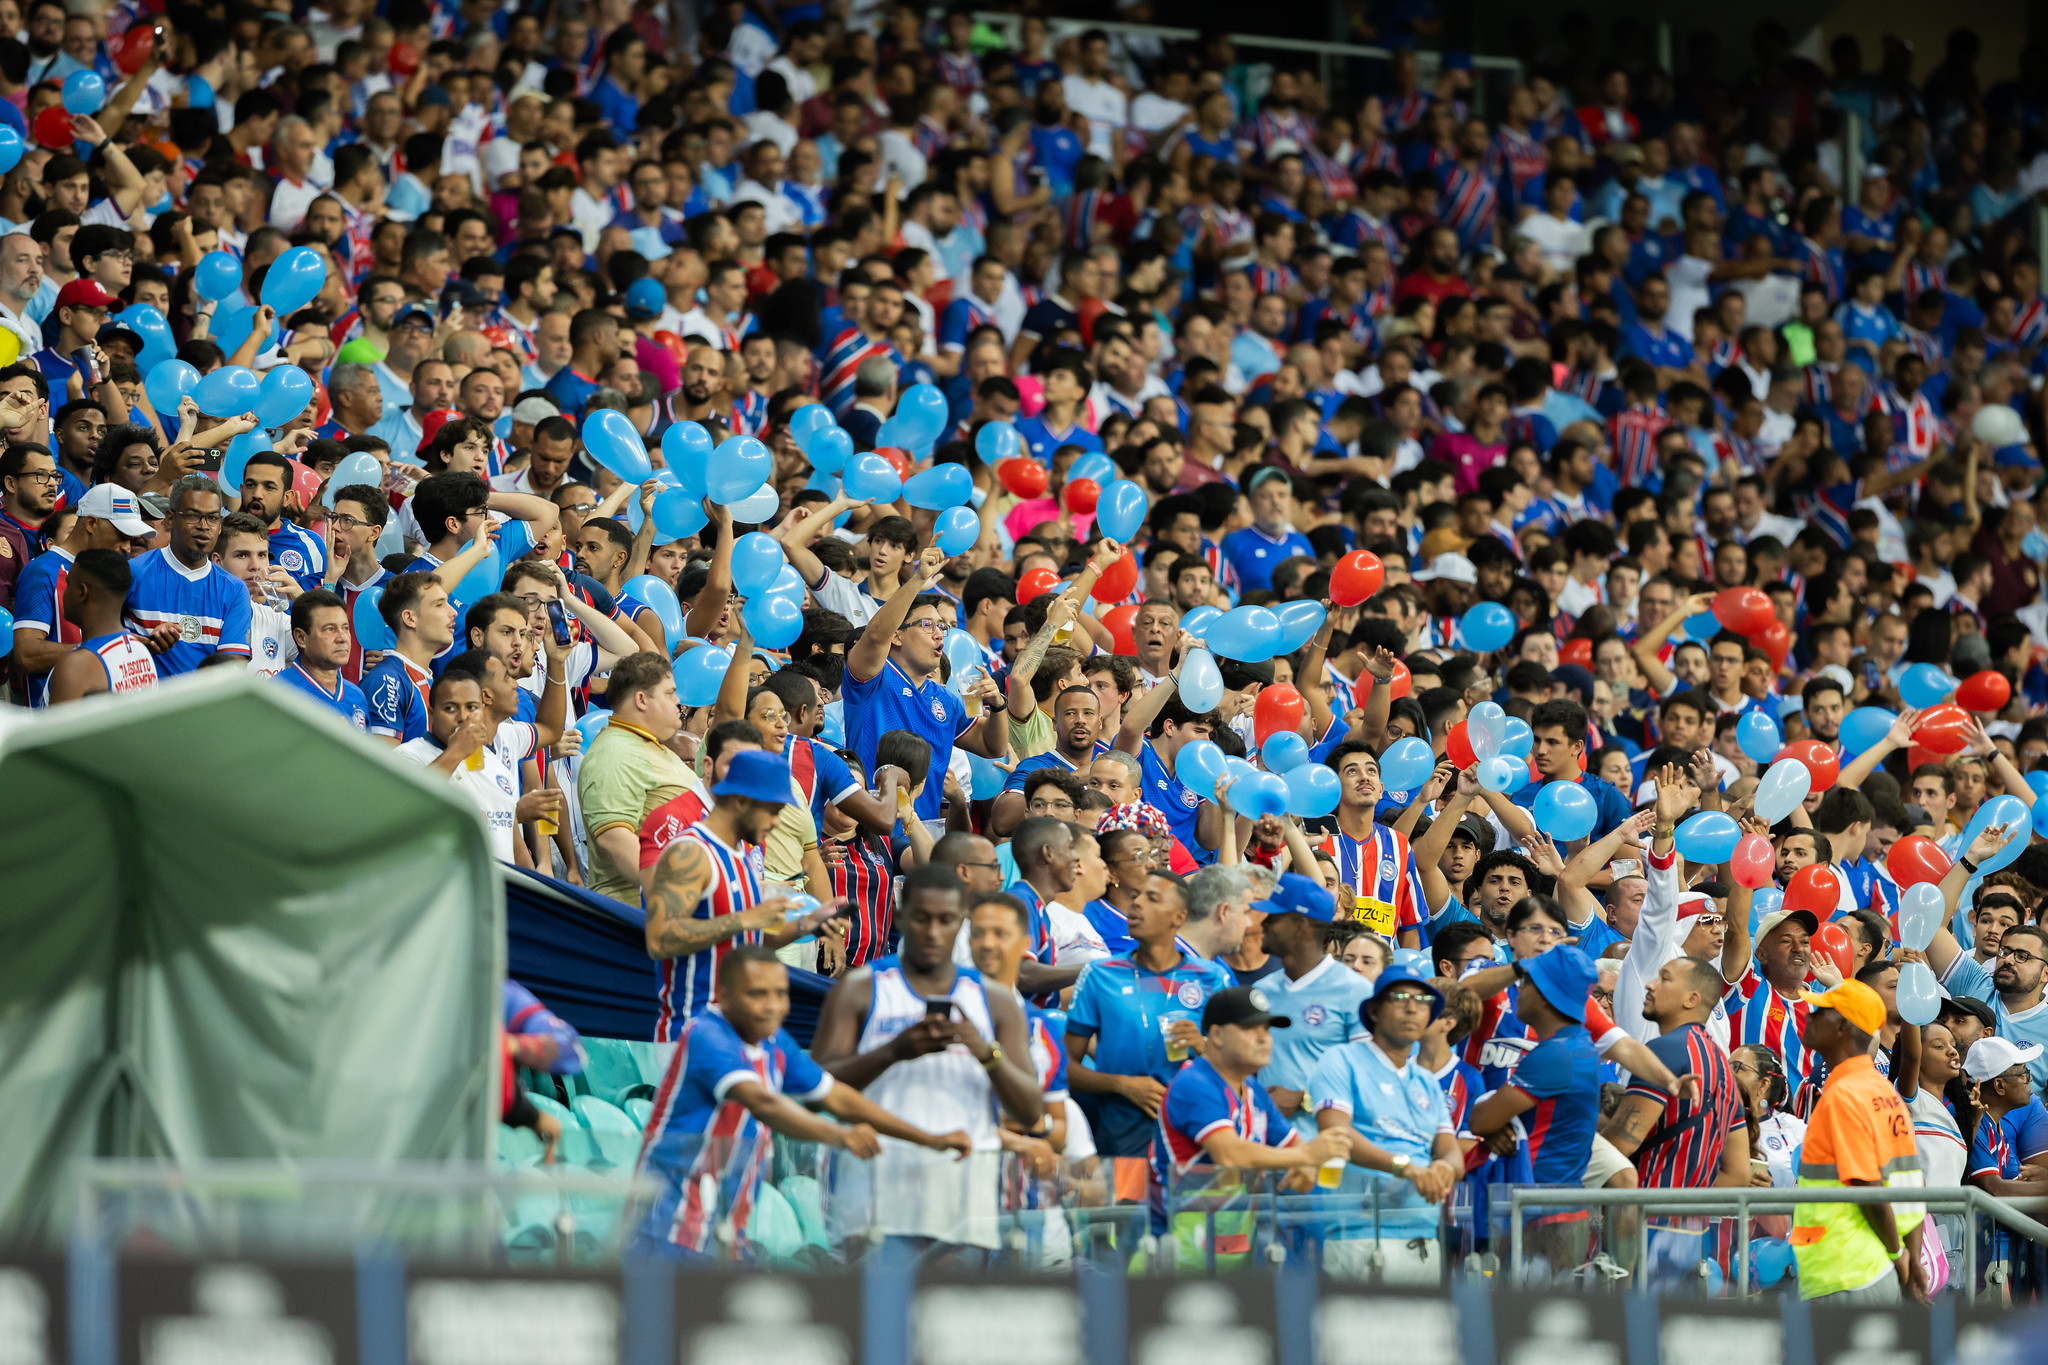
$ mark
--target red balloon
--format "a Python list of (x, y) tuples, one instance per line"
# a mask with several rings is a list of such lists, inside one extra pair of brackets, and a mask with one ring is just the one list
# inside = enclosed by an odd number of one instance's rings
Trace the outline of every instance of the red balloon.
[(667, 350), (679, 365), (687, 362), (687, 345), (679, 335), (671, 330), (664, 329), (655, 332), (652, 339)]
[(1715, 596), (1711, 610), (1718, 621), (1730, 630), (1746, 636), (1761, 632), (1776, 620), (1775, 611), (1768, 596), (1760, 589), (1752, 587), (1727, 588)]
[(1095, 509), (1100, 491), (1099, 485), (1095, 480), (1080, 479), (1067, 482), (1063, 491), (1064, 504), (1068, 512), (1076, 514), (1091, 514)]
[(1945, 702), (1922, 712), (1912, 735), (1913, 742), (1940, 755), (1953, 755), (1967, 747), (1972, 719), (1962, 706)]
[(1820, 741), (1804, 740), (1784, 745), (1772, 761), (1788, 758), (1797, 759), (1809, 772), (1811, 781), (1810, 792), (1823, 792), (1833, 786), (1839, 774), (1839, 756), (1828, 746)]
[(1384, 579), (1384, 567), (1380, 559), (1370, 551), (1360, 550), (1342, 557), (1331, 571), (1330, 596), (1334, 603), (1341, 606), (1356, 605), (1365, 601), (1378, 591)]
[(1298, 731), (1305, 714), (1305, 703), (1301, 695), (1292, 685), (1274, 684), (1261, 689), (1254, 702), (1254, 726), (1256, 743), (1261, 747), (1273, 733)]
[(391, 74), (407, 78), (417, 70), (420, 59), (418, 50), (408, 42), (399, 41), (393, 44), (390, 50), (387, 63)]
[(1403, 698), (1409, 695), (1412, 689), (1412, 675), (1405, 662), (1397, 658), (1394, 663), (1393, 672), (1388, 684), (1390, 691), (1390, 700)]
[(1032, 499), (1042, 496), (1048, 487), (1048, 473), (1044, 466), (1029, 458), (1018, 457), (999, 462), (996, 472), (1005, 488), (1020, 499)]
[(134, 75), (143, 65), (156, 39), (156, 29), (152, 23), (129, 28), (114, 42), (111, 56), (118, 70), (127, 75)]
[(1039, 567), (1026, 573), (1018, 580), (1017, 587), (1020, 604), (1029, 602), (1046, 593), (1056, 591), (1061, 583), (1057, 572), (1049, 568)]
[(1899, 838), (1887, 853), (1886, 866), (1894, 881), (1902, 888), (1922, 883), (1939, 883), (1950, 871), (1951, 861), (1934, 841), (1914, 834)]
[(1737, 883), (1752, 890), (1770, 884), (1774, 870), (1774, 851), (1769, 839), (1762, 834), (1748, 833), (1740, 839), (1730, 859), (1731, 872)]
[(2011, 699), (2012, 691), (2010, 682), (2004, 675), (1992, 670), (1984, 670), (1964, 680), (1957, 690), (1956, 703), (1970, 713), (1989, 713), (2001, 710)]
[(1811, 940), (1813, 949), (1827, 957), (1845, 980), (1851, 978), (1855, 969), (1855, 951), (1853, 942), (1844, 928), (1837, 922), (1823, 923), (1819, 931)]
[(1574, 638), (1564, 641), (1559, 648), (1559, 664), (1571, 664), (1591, 669), (1593, 662), (1593, 641), (1583, 638)]
[(62, 149), (70, 147), (74, 140), (72, 117), (60, 104), (45, 109), (36, 116), (33, 125), (33, 134), (36, 142), (42, 146), (53, 149)]
[(878, 447), (873, 453), (885, 459), (892, 467), (900, 478), (909, 478), (916, 464), (908, 452), (899, 448), (887, 447)]
[(1771, 624), (1751, 637), (1751, 642), (1770, 656), (1774, 673), (1782, 670), (1792, 642), (1791, 632), (1785, 624), (1774, 619)]
[(1127, 549), (1103, 571), (1090, 593), (1097, 602), (1107, 604), (1118, 602), (1130, 596), (1138, 583), (1139, 569), (1133, 552)]
[(1472, 768), (1477, 762), (1477, 757), (1471, 747), (1466, 722), (1460, 721), (1449, 729), (1446, 739), (1446, 755), (1459, 770)]
[(1945, 764), (1948, 756), (1934, 751), (1916, 743), (1909, 746), (1909, 756), (1908, 769), (1909, 773), (1928, 763)]
[(1831, 865), (1815, 864), (1796, 871), (1786, 887), (1782, 908), (1788, 910), (1804, 910), (1823, 917), (1833, 912), (1839, 903), (1842, 885), (1839, 875)]
[(293, 490), (301, 500), (302, 505), (310, 506), (318, 494), (323, 481), (320, 475), (312, 469), (294, 459), (291, 463), (291, 471), (293, 479)]
[(1099, 619), (1110, 632), (1113, 638), (1113, 652), (1118, 655), (1135, 656), (1133, 625), (1139, 609), (1138, 604), (1126, 604), (1104, 612)]

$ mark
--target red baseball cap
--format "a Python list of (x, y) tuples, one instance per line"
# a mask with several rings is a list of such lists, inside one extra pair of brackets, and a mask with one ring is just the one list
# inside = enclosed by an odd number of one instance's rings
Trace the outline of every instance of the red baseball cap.
[(420, 419), (422, 433), (419, 444), (422, 449), (431, 443), (441, 428), (448, 422), (463, 415), (452, 409), (438, 409), (427, 414)]
[(119, 301), (91, 279), (75, 279), (62, 287), (52, 308), (83, 306), (106, 308), (117, 307)]

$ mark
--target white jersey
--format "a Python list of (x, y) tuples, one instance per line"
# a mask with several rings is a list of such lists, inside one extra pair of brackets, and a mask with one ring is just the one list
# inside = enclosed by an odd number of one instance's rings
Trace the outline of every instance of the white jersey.
[(252, 600), (249, 640), (252, 669), (261, 675), (273, 677), (279, 674), (296, 659), (296, 646), (292, 636), (289, 614), (261, 600)]
[[(505, 863), (513, 863), (518, 787), (515, 772), (499, 760), (495, 751), (488, 746), (477, 751), (482, 765), (473, 769), (466, 763), (458, 767), (451, 780), (468, 793), (477, 806), (486, 826), (493, 856)], [(442, 754), (444, 747), (427, 735), (398, 745), (397, 754), (423, 766), (431, 766)]]
[(123, 632), (83, 642), (97, 655), (105, 672), (109, 691), (117, 694), (142, 692), (155, 687), (159, 680), (154, 659), (140, 638), (132, 633)]
[[(996, 1247), (996, 1175), (1000, 1161), (996, 1096), (988, 1074), (964, 1046), (894, 1063), (865, 1089), (866, 1096), (887, 1111), (930, 1133), (967, 1132), (976, 1154), (961, 1163), (951, 1152), (933, 1152), (886, 1136), (872, 1168), (874, 1199), (872, 1214), (884, 1233), (927, 1237), (958, 1244)], [(856, 1051), (864, 1053), (880, 1047), (926, 1016), (926, 1001), (908, 985), (898, 959), (892, 956), (871, 964), (872, 997)], [(986, 1039), (995, 1035), (988, 999), (978, 971), (958, 967), (950, 996), (956, 1011)]]

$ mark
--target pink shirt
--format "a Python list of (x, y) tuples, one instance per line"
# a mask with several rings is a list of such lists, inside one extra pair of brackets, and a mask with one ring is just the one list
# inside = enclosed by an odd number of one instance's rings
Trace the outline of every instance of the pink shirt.
[(1429, 450), (1429, 459), (1451, 463), (1456, 470), (1455, 486), (1460, 495), (1477, 490), (1481, 473), (1486, 469), (1503, 463), (1507, 447), (1504, 440), (1498, 444), (1484, 445), (1468, 433), (1458, 432), (1441, 435)]
[[(1021, 503), (1005, 516), (1003, 526), (1013, 542), (1029, 534), (1037, 525), (1050, 521), (1057, 521), (1061, 515), (1061, 507), (1055, 498), (1047, 496)], [(1077, 538), (1085, 540), (1093, 518), (1092, 514), (1077, 514), (1072, 517), (1073, 532)]]

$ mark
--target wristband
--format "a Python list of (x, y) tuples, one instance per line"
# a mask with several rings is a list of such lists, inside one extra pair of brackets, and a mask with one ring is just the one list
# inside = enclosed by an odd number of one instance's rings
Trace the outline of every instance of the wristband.
[(1957, 859), (1958, 864), (1969, 874), (1973, 876), (1978, 873), (1979, 866), (1965, 856)]

